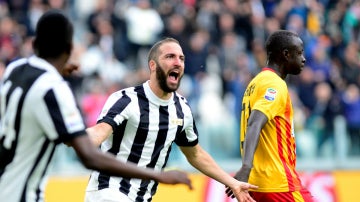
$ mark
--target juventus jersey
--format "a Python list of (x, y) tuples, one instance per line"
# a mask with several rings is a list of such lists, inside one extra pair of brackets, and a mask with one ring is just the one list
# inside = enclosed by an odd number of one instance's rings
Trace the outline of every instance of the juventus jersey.
[(60, 142), (67, 141), (78, 135), (85, 134), (85, 125), (78, 109), (73, 95), (67, 83), (52, 65), (40, 58), (33, 56), (28, 59), (21, 59), (12, 63), (7, 67), (1, 84), (0, 93), (0, 113), (1, 117), (0, 126), (0, 201), (14, 202), (25, 201), (42, 201), (47, 169), (54, 152), (56, 145)]
[[(151, 168), (158, 171), (162, 170), (166, 165), (173, 141), (180, 146), (195, 146), (198, 142), (198, 134), (192, 114), (185, 98), (174, 92), (170, 100), (159, 99), (151, 90), (147, 81), (143, 85), (129, 88), (113, 93), (108, 99), (99, 117), (98, 122), (105, 122), (111, 125), (113, 129), (113, 134), (101, 144), (101, 149), (105, 152), (113, 153), (121, 161), (134, 163), (141, 167)], [(111, 177), (103, 173), (94, 171), (91, 175), (87, 191), (92, 191), (107, 188), (112, 188), (121, 192), (126, 195), (133, 201), (151, 201), (152, 197), (156, 191), (158, 183), (151, 180), (145, 180), (116, 177)]]

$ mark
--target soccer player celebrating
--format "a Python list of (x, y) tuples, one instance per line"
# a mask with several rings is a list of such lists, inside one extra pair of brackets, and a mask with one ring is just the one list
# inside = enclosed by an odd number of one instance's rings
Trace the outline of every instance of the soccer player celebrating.
[(5, 202), (32, 202), (44, 200), (45, 176), (56, 147), (61, 141), (73, 147), (82, 162), (87, 168), (98, 170), (109, 175), (139, 178), (147, 180), (156, 180), (160, 182), (171, 184), (183, 183), (191, 187), (190, 181), (186, 173), (178, 171), (159, 172), (152, 169), (140, 168), (133, 164), (117, 161), (113, 155), (103, 153), (92, 144), (85, 130), (85, 125), (70, 88), (63, 78), (63, 74), (67, 74), (76, 69), (76, 65), (66, 65), (72, 49), (73, 26), (67, 17), (57, 10), (49, 10), (39, 19), (36, 29), (36, 35), (33, 43), (35, 52), (34, 56), (17, 60), (7, 66), (0, 89), (1, 120), (0, 125), (0, 200)]
[[(153, 45), (149, 52), (148, 59), (148, 64), (150, 71), (150, 79), (140, 85), (120, 90), (110, 95), (102, 110), (97, 124), (87, 130), (96, 145), (101, 145), (101, 150), (114, 154), (122, 161), (135, 163), (138, 167), (151, 168), (160, 171), (165, 167), (171, 150), (171, 145), (174, 143), (178, 145), (190, 164), (203, 173), (231, 188), (238, 201), (242, 202), (253, 201), (247, 192), (249, 188), (256, 188), (256, 186), (236, 180), (218, 166), (211, 156), (199, 146), (198, 133), (191, 110), (185, 98), (176, 92), (180, 84), (181, 79), (184, 73), (184, 65), (185, 57), (178, 41), (172, 38), (166, 38)], [(93, 172), (90, 178), (85, 198), (87, 202), (107, 201), (122, 202), (134, 202), (151, 201), (159, 183), (155, 180), (143, 180), (128, 178), (114, 178), (103, 172)]]

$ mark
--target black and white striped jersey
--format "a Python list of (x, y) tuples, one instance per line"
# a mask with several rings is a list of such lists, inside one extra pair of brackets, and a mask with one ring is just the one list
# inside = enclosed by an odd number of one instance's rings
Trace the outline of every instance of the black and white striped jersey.
[(29, 202), (43, 200), (43, 192), (46, 180), (46, 172), (57, 143), (69, 140), (75, 136), (85, 134), (85, 125), (80, 112), (77, 107), (73, 93), (67, 83), (52, 65), (40, 58), (33, 56), (29, 58), (20, 59), (12, 63), (6, 68), (4, 76), (2, 79), (0, 91), (0, 164), (0, 201), (15, 202), (24, 201)]
[[(198, 134), (193, 116), (185, 98), (174, 92), (170, 100), (159, 99), (151, 90), (147, 81), (144, 84), (115, 92), (107, 100), (99, 117), (98, 122), (105, 122), (111, 125), (113, 129), (113, 134), (100, 145), (102, 150), (116, 155), (119, 160), (126, 162), (132, 162), (136, 164), (140, 167), (152, 168), (158, 171), (162, 170), (166, 165), (173, 141), (180, 146), (195, 146), (198, 142)], [(131, 200), (139, 202), (144, 201), (151, 201), (153, 195), (156, 191), (158, 183), (154, 181), (116, 177), (111, 177), (103, 173), (94, 171), (91, 175), (87, 188), (87, 192), (107, 188), (118, 190), (127, 195)]]

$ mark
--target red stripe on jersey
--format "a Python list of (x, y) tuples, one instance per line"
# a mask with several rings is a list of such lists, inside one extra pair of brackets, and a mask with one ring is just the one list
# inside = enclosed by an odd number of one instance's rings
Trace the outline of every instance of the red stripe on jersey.
[[(288, 96), (286, 105), (285, 114), (285, 119), (289, 121), (287, 121), (285, 122), (286, 134), (287, 150), (288, 154), (288, 162), (290, 162), (286, 165), (290, 164), (295, 167), (294, 164), (294, 160), (296, 160), (292, 157), (294, 157), (295, 148), (293, 148), (293, 145), (291, 139), (292, 139), (291, 120), (291, 116), (290, 111), (291, 113), (290, 97)], [(290, 173), (290, 181), (288, 177), (289, 185), (289, 189), (290, 191), (294, 191), (295, 189), (293, 175), (293, 173)]]
[(278, 150), (279, 156), (283, 165), (285, 172), (288, 181), (289, 191), (293, 191), (294, 189), (294, 185), (293, 181), (292, 174), (286, 162), (285, 156), (284, 153), (284, 149), (282, 141), (281, 119), (279, 117), (275, 117), (276, 129), (278, 146)]

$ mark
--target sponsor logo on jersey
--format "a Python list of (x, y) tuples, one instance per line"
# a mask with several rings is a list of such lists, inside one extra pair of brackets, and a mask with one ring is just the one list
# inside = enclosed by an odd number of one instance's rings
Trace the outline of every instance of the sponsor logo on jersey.
[(276, 90), (272, 88), (268, 88), (266, 91), (264, 98), (269, 101), (271, 101), (275, 100), (275, 99), (277, 92)]

